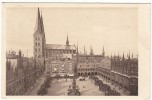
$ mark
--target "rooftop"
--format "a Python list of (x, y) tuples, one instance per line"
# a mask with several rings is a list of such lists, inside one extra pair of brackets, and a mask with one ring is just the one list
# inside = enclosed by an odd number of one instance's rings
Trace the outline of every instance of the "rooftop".
[(76, 47), (73, 45), (67, 45), (55, 44), (45, 44), (45, 49), (65, 49), (76, 50)]

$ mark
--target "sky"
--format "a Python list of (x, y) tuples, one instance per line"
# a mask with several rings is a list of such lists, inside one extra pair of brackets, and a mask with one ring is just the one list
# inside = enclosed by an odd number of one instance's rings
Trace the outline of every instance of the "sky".
[[(84, 46), (88, 54), (90, 51), (90, 46), (93, 48), (94, 54), (102, 54), (102, 50), (104, 45), (105, 55), (118, 55), (119, 52), (120, 57), (124, 51), (125, 55), (130, 51), (136, 56), (138, 53), (138, 9), (136, 8), (103, 7), (97, 7), (91, 8), (87, 7), (80, 8), (82, 7), (72, 7), (68, 8), (60, 7), (39, 7), (43, 17), (44, 28), (46, 37), (46, 44), (66, 44), (66, 38), (68, 33), (70, 46), (78, 43), (79, 47), (79, 52), (83, 52)], [(13, 7), (11, 8), (7, 8), (6, 13), (6, 49), (9, 50), (11, 49), (17, 51), (21, 49), (24, 55), (33, 56), (33, 37), (37, 16), (37, 7)]]

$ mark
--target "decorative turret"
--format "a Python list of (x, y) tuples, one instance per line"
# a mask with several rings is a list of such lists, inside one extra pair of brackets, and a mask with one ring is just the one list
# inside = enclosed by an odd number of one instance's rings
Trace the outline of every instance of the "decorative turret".
[(90, 45), (90, 55), (94, 55), (92, 47)]
[(68, 34), (67, 36), (66, 45), (69, 46)]
[(130, 52), (129, 50), (128, 59), (130, 62)]
[(105, 56), (105, 54), (104, 47), (103, 45), (103, 49), (102, 54), (104, 58)]
[(124, 51), (123, 53), (123, 60), (124, 58)]
[(19, 51), (19, 59), (21, 59), (22, 54), (20, 49)]
[(85, 45), (84, 48), (84, 55), (86, 55)]
[(120, 59), (119, 54), (118, 52), (117, 60), (119, 61)]
[(10, 66), (11, 62), (9, 60), (8, 62), (8, 58), (6, 62), (6, 67), (7, 71), (10, 71)]

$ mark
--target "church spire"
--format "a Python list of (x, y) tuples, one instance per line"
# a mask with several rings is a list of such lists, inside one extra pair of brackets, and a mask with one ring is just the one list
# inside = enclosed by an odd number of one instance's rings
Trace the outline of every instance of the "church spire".
[(41, 29), (44, 34), (44, 26), (43, 22), (42, 11), (41, 13), (41, 18), (40, 16), (41, 22)]
[(44, 39), (44, 44), (46, 42), (45, 37), (44, 25), (43, 22), (42, 12), (41, 10), (41, 15), (40, 19), (41, 25), (41, 29)]
[(69, 46), (68, 33), (67, 36), (66, 45)]
[(37, 17), (35, 29), (35, 33), (41, 33), (42, 32), (41, 23), (40, 11), (38, 7), (38, 10)]
[(103, 45), (103, 49), (102, 54), (104, 58), (105, 55), (104, 47)]

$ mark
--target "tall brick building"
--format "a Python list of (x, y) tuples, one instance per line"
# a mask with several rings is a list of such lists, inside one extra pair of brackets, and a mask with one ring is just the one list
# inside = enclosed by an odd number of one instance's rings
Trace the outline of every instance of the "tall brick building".
[(76, 53), (76, 47), (74, 45), (70, 45), (69, 42), (68, 35), (67, 38), (66, 43), (65, 45), (59, 44), (46, 44), (45, 31), (44, 32), (43, 18), (41, 13), (40, 15), (40, 11), (38, 7), (38, 11), (37, 16), (35, 29), (33, 37), (33, 44), (34, 42), (33, 53), (35, 55), (32, 55), (36, 58), (40, 58), (44, 57), (47, 58), (51, 58), (53, 60), (60, 60), (66, 57), (72, 58), (71, 57), (71, 55)]

